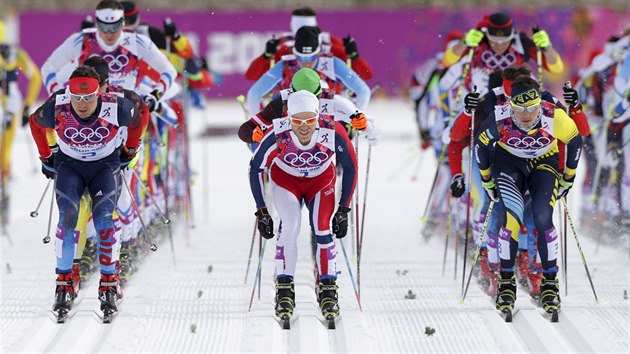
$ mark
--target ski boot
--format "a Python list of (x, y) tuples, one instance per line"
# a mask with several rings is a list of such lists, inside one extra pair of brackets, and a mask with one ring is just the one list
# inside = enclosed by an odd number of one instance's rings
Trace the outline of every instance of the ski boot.
[(488, 260), (488, 249), (484, 247), (480, 249), (479, 257), (478, 261), (480, 265), (480, 271), (478, 279), (478, 282), (482, 288), (482, 289), (487, 295), (492, 296), (496, 294), (498, 285), (497, 276), (491, 269)]
[(516, 298), (516, 278), (513, 272), (507, 272), (501, 271), (498, 283), (498, 290), (496, 300), (496, 309), (500, 311), (506, 322), (511, 322), (512, 318), (512, 310), (513, 310)]
[(282, 275), (277, 277), (276, 282), (275, 312), (276, 317), (280, 320), (283, 329), (290, 329), (290, 319), (293, 315), (293, 311), (295, 306), (295, 295), (293, 278), (290, 276)]
[(130, 241), (126, 242), (122, 242), (121, 247), (119, 261), (120, 266), (119, 275), (121, 286), (124, 286), (130, 278), (134, 271), (135, 270), (133, 254), (134, 250), (134, 244)]
[(87, 239), (80, 262), (80, 274), (82, 282), (87, 282), (96, 268), (96, 263), (95, 261), (97, 257), (96, 252), (96, 239)]
[(103, 323), (110, 323), (118, 310), (117, 304), (117, 300), (122, 298), (122, 292), (120, 288), (118, 274), (101, 274), (101, 277), (98, 291), (99, 299), (101, 304), (100, 308), (103, 312)]
[(63, 323), (66, 321), (68, 312), (71, 310), (75, 299), (76, 299), (75, 286), (73, 283), (73, 273), (67, 273), (65, 274), (59, 273), (57, 275), (55, 295), (55, 302), (53, 306), (53, 311), (55, 311), (57, 315), (57, 323)]
[(549, 273), (543, 273), (542, 279), (540, 298), (543, 309), (549, 315), (552, 322), (558, 322), (558, 313), (561, 306), (560, 302), (559, 289), (557, 275), (556, 271)]
[(82, 281), (80, 274), (80, 264), (78, 260), (73, 261), (72, 270), (72, 279), (74, 291), (74, 292), (77, 297), (81, 286), (81, 279)]
[(334, 278), (328, 278), (326, 279), (321, 279), (318, 288), (318, 301), (324, 318), (328, 323), (328, 329), (335, 329), (335, 318), (339, 316), (340, 312), (338, 301), (336, 279)]

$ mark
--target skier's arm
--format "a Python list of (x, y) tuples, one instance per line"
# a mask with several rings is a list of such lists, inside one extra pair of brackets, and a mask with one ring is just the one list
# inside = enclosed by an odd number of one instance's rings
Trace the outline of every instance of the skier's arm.
[(49, 148), (48, 134), (51, 129), (54, 129), (55, 123), (54, 124), (55, 104), (54, 99), (49, 99), (31, 115), (29, 121), (32, 135), (38, 148), (40, 158), (44, 159), (49, 157), (52, 153), (50, 146)]
[(136, 39), (138, 47), (138, 57), (143, 60), (154, 70), (160, 74), (159, 82), (162, 86), (162, 93), (166, 92), (172, 85), (177, 75), (176, 70), (166, 57), (148, 37), (140, 34), (136, 34)]
[(350, 207), (351, 199), (356, 187), (357, 175), (357, 161), (353, 146), (350, 141), (346, 132), (341, 123), (335, 121), (335, 129), (336, 133), (335, 137), (336, 151), (336, 159), (341, 165), (343, 170), (342, 177), (341, 197), (339, 201), (339, 206)]
[(130, 107), (125, 103), (123, 107), (119, 106), (119, 109), (128, 110), (133, 108), (133, 113), (128, 123), (128, 136), (126, 144), (127, 148), (137, 148), (142, 137), (147, 129), (150, 118), (150, 113), (147, 105), (145, 102), (139, 95), (132, 91), (128, 90), (124, 90), (125, 99), (133, 105)]
[(260, 107), (261, 97), (273, 90), (280, 82), (282, 79), (283, 62), (279, 62), (262, 76), (262, 77), (251, 86), (247, 94), (247, 107), (249, 112), (256, 112), (260, 111)]
[(84, 33), (80, 32), (70, 36), (69, 38), (56, 49), (53, 52), (44, 63), (41, 68), (41, 74), (44, 79), (44, 84), (48, 93), (50, 94), (61, 87), (66, 82), (68, 78), (57, 77), (57, 74), (66, 64), (79, 56), (82, 48), (83, 34)]
[(276, 145), (275, 134), (268, 134), (259, 145), (250, 161), (249, 173), (250, 187), (256, 203), (256, 208), (258, 209), (266, 207), (264, 195), (264, 187), (262, 173), (266, 167), (270, 165), (274, 155)]
[(474, 149), (481, 176), (482, 176), (483, 180), (489, 180), (491, 175), (490, 166), (490, 159), (491, 149), (498, 137), (498, 133), (494, 114), (484, 121), (479, 128), (479, 132), (476, 134), (474, 142)]
[(283, 106), (282, 99), (279, 97), (270, 102), (263, 110), (242, 124), (239, 129), (238, 134), (239, 138), (244, 142), (249, 143), (255, 143), (252, 134), (257, 127), (268, 128), (272, 123), (273, 119), (282, 117), (282, 110)]
[(571, 177), (575, 174), (579, 160), (580, 152), (583, 140), (579, 133), (578, 129), (575, 123), (563, 110), (555, 109), (554, 112), (554, 136), (560, 141), (566, 144), (566, 164), (564, 172), (567, 176)]
[[(546, 50), (539, 49), (542, 51), (542, 62), (543, 68), (551, 73), (556, 74), (562, 74), (564, 70), (564, 64), (560, 56), (556, 50), (550, 45)], [(526, 53), (532, 58), (537, 58), (537, 50), (539, 50), (531, 39), (523, 32), (518, 35), (520, 35), (521, 42)]]
[(335, 75), (340, 82), (348, 88), (348, 89), (356, 94), (356, 105), (362, 110), (366, 110), (371, 95), (371, 91), (365, 82), (351, 69), (342, 61), (337, 58), (333, 58), (334, 64)]

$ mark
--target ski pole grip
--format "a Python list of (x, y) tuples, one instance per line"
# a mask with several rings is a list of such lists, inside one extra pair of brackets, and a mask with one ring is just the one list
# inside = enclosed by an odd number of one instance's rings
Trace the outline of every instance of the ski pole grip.
[(573, 88), (572, 87), (571, 81), (567, 81), (564, 83), (564, 87), (569, 89)]
[(534, 34), (540, 31), (540, 29), (538, 25), (534, 26), (532, 29), (532, 33)]

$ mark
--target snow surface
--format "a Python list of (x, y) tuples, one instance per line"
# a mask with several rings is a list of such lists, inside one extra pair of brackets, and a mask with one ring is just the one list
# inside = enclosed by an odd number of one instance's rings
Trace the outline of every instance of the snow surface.
[[(462, 256), (454, 279), (453, 248), (448, 253), (446, 277), (441, 276), (444, 236), (436, 235), (427, 240), (420, 234), (422, 213), (435, 167), (435, 158), (425, 152), (417, 181), (412, 181), (418, 154), (413, 116), (406, 103), (394, 100), (372, 102), (370, 112), (383, 131), (381, 144), (373, 150), (361, 275), (363, 313), (359, 310), (339, 247), (341, 321), (335, 331), (325, 330), (315, 315), (318, 311), (306, 221), (299, 242), (300, 253), (296, 281), (298, 319), (290, 331), (282, 331), (273, 318), (273, 240), (268, 243), (263, 265), (261, 299), (255, 299), (251, 312), (247, 311), (257, 259), (254, 255), (247, 284), (243, 284), (254, 220), (254, 204), (246, 178), (251, 152), (233, 135), (201, 140), (199, 134), (205, 125), (218, 128), (239, 125), (243, 116), (236, 101), (212, 101), (205, 112), (194, 112), (191, 122), (192, 166), (196, 173), (193, 191), (196, 227), (187, 234), (180, 224), (175, 230), (175, 266), (167, 239), (163, 239), (157, 252), (149, 256), (127, 286), (121, 312), (111, 325), (103, 325), (92, 313), (98, 307), (96, 277), (81, 290), (83, 298), (76, 315), (64, 325), (55, 324), (48, 315), (54, 296), (54, 245), (43, 245), (41, 239), (46, 233), (48, 199), (44, 203), (36, 220), (29, 216), (46, 184), (36, 165), (35, 150), (26, 130), (19, 131), (15, 146), (10, 238), (2, 237), (0, 324), (2, 352), (53, 352), (68, 353), (135, 352), (140, 353), (243, 352), (317, 352), (552, 353), (629, 353), (629, 300), (624, 300), (624, 291), (630, 290), (628, 246), (613, 243), (600, 246), (596, 255), (595, 239), (578, 231), (600, 301), (596, 305), (573, 239), (569, 238), (569, 294), (563, 298), (560, 322), (553, 325), (543, 318), (521, 290), (516, 305), (520, 310), (508, 325), (494, 312), (492, 302), (473, 281), (465, 304), (460, 304)], [(362, 140), (360, 154), (362, 175), (366, 166), (367, 144)], [(572, 191), (572, 205), (576, 215), (580, 200), (578, 191)], [(432, 336), (425, 335), (425, 326), (436, 329)], [(364, 180), (361, 176), (359, 188), (363, 197)], [(404, 298), (410, 289), (417, 298)], [(353, 247), (346, 237), (348, 252)]]

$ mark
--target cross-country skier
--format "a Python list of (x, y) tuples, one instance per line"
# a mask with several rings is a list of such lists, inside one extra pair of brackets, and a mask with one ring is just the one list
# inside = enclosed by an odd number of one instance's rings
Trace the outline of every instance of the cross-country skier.
[[(332, 235), (341, 238), (347, 235), (349, 207), (357, 179), (356, 156), (344, 129), (332, 119), (330, 115), (320, 111), (320, 102), (314, 94), (303, 90), (290, 94), (287, 104), (287, 117), (273, 121), (273, 134), (265, 135), (250, 163), (250, 184), (257, 208), (258, 228), (262, 236), (268, 239), (274, 237), (274, 223), (268, 212), (262, 184), (262, 173), (268, 166), (273, 202), (283, 223), (277, 239), (276, 252), (276, 314), (281, 320), (288, 321), (295, 305), (293, 280), (297, 259), (297, 248), (296, 239), (300, 231), (301, 207), (303, 202), (308, 206), (311, 229), (317, 240), (317, 263), (319, 276), (318, 301), (324, 317), (332, 322), (339, 314), (336, 279), (336, 249)], [(336, 212), (334, 212), (336, 175), (335, 161), (343, 166), (341, 197)]]
[[(502, 261), (496, 305), (497, 309), (506, 312), (512, 312), (516, 298), (516, 281), (514, 273), (519, 231), (522, 223), (524, 206), (523, 197), (526, 191), (530, 191), (534, 213), (534, 221), (538, 234), (538, 250), (541, 257), (542, 269), (541, 301), (544, 310), (556, 316), (560, 308), (557, 274), (558, 234), (552, 222), (553, 208), (557, 199), (567, 194), (573, 183), (578, 162), (582, 141), (575, 123), (561, 109), (557, 109), (552, 103), (541, 100), (538, 83), (530, 77), (521, 76), (512, 83), (510, 103), (494, 111), (481, 126), (475, 138), (476, 159), (481, 173), (483, 187), (492, 201), (501, 203), (505, 210), (505, 219), (499, 233), (499, 254)], [(565, 171), (561, 176), (559, 170), (558, 141), (565, 143), (567, 147)]]
[(276, 92), (290, 87), (292, 76), (302, 68), (309, 68), (317, 71), (323, 81), (327, 84), (328, 88), (334, 89), (339, 82), (356, 94), (356, 106), (365, 111), (370, 99), (370, 89), (362, 79), (340, 59), (326, 54), (321, 53), (321, 47), (319, 41), (319, 29), (315, 27), (304, 26), (297, 31), (293, 55), (287, 55), (257, 81), (248, 91), (247, 98), (248, 111), (253, 113), (261, 110), (261, 101), (263, 97), (272, 91)]
[[(30, 117), (31, 130), (39, 151), (43, 173), (48, 178), (54, 178), (59, 212), (59, 222), (56, 233), (57, 277), (55, 303), (53, 308), (62, 320), (72, 306), (77, 293), (78, 279), (72, 277), (72, 266), (75, 255), (75, 230), (80, 200), (86, 186), (93, 201), (92, 212), (98, 239), (98, 257), (101, 270), (101, 277), (98, 292), (102, 310), (107, 314), (117, 311), (116, 299), (122, 297), (116, 268), (118, 240), (114, 236), (112, 214), (116, 204), (119, 173), (134, 157), (144, 128), (138, 115), (134, 115), (134, 108), (131, 102), (117, 95), (100, 92), (99, 77), (94, 69), (81, 65), (71, 75), (68, 88), (62, 93), (56, 93)], [(59, 146), (50, 146), (46, 136), (54, 131)]]
[[(293, 10), (291, 18), (291, 32), (283, 33), (277, 38), (270, 39), (266, 42), (265, 51), (262, 55), (254, 59), (245, 73), (245, 77), (249, 80), (256, 81), (276, 63), (280, 61), (284, 55), (291, 54), (291, 50), (294, 44), (296, 32), (303, 26), (317, 26), (316, 13), (312, 8), (305, 7)], [(345, 62), (349, 62), (349, 64), (356, 73), (364, 80), (370, 80), (372, 77), (372, 69), (364, 58), (359, 55), (356, 42), (352, 36), (348, 35), (342, 39), (327, 32), (321, 32), (319, 35), (322, 52), (326, 54), (331, 54)]]

